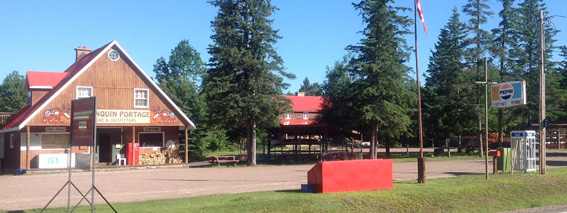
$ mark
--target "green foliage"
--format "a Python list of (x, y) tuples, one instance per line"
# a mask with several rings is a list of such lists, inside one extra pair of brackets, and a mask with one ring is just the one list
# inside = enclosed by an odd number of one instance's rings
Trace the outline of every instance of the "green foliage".
[(305, 95), (308, 96), (321, 96), (322, 92), (322, 89), (320, 85), (316, 82), (312, 84), (310, 84), (309, 79), (306, 77), (303, 82), (303, 83), (299, 89), (300, 92), (305, 92)]
[(323, 94), (323, 102), (320, 120), (321, 122), (348, 129), (355, 129), (354, 122), (356, 119), (353, 114), (354, 110), (352, 103), (353, 92), (351, 89), (352, 80), (349, 74), (349, 70), (352, 69), (350, 62), (353, 56), (350, 54), (343, 57), (341, 61), (335, 61), (334, 66), (332, 67), (327, 67), (326, 75), (326, 79), (322, 86)]
[(25, 83), (25, 76), (20, 75), (18, 71), (14, 71), (7, 75), (0, 86), (0, 112), (16, 112), (25, 105), (28, 98), (27, 92), (24, 87)]
[(408, 114), (409, 103), (408, 102), (409, 92), (404, 84), (410, 68), (403, 64), (409, 60), (409, 48), (402, 36), (410, 33), (407, 28), (413, 22), (407, 17), (398, 15), (397, 12), (409, 10), (408, 8), (394, 7), (390, 5), (392, 1), (382, 0), (378, 1), (363, 1), (353, 4), (358, 11), (367, 27), (361, 32), (364, 36), (359, 45), (352, 45), (347, 48), (356, 54), (355, 58), (351, 61), (353, 68), (349, 73), (353, 80), (351, 85), (353, 94), (351, 99), (355, 115), (358, 119), (360, 129), (371, 133), (371, 146), (375, 148), (377, 136), (385, 140), (387, 144), (392, 139), (396, 139), (409, 132), (408, 128), (411, 123)]
[(210, 62), (211, 67), (205, 80), (205, 98), (208, 105), (209, 119), (211, 123), (221, 125), (225, 128), (236, 129), (246, 127), (248, 158), (248, 165), (255, 165), (256, 139), (256, 128), (260, 129), (279, 125), (279, 116), (290, 109), (290, 101), (284, 97), (281, 90), (287, 88), (288, 84), (282, 82), (284, 78), (294, 78), (293, 74), (284, 72), (283, 61), (273, 46), (280, 37), (277, 30), (272, 29), (271, 25), (274, 20), (268, 19), (276, 9), (269, 0), (254, 1), (244, 0), (215, 0), (209, 2), (214, 6), (219, 8), (218, 14), (212, 22), (212, 26), (214, 33), (211, 37), (214, 43), (209, 46)]
[(474, 110), (475, 103), (473, 97), (474, 76), (466, 72), (465, 55), (465, 50), (467, 33), (465, 24), (459, 21), (459, 14), (454, 7), (453, 13), (448, 22), (442, 30), (439, 36), (439, 41), (437, 42), (430, 58), (428, 69), (426, 72), (426, 84), (423, 91), (424, 123), (428, 133), (428, 137), (434, 138), (437, 141), (442, 141), (447, 138), (452, 138), (465, 132), (470, 132), (474, 130), (475, 126), (474, 121), (476, 118), (476, 114)]
[[(204, 63), (201, 59), (199, 53), (191, 46), (187, 40), (183, 40), (172, 50), (168, 62), (162, 57), (157, 60), (153, 70), (156, 74), (156, 80), (161, 88), (172, 100), (176, 105), (180, 107), (187, 116), (196, 124), (204, 123), (205, 117), (205, 106), (203, 97), (200, 93), (200, 80), (204, 77), (206, 69)], [(190, 156), (192, 160), (202, 158), (206, 152), (206, 146), (202, 139), (205, 135), (207, 130), (204, 125), (202, 127), (191, 131), (189, 138), (189, 144)], [(180, 155), (184, 156), (185, 148), (185, 139), (184, 134), (180, 134)]]

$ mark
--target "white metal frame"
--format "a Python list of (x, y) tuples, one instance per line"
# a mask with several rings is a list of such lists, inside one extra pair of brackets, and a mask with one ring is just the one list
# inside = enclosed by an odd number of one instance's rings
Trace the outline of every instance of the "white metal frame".
[(524, 131), (511, 131), (511, 158), (512, 170), (518, 170), (524, 172), (536, 172), (536, 156), (535, 141), (536, 143), (535, 131), (531, 130)]

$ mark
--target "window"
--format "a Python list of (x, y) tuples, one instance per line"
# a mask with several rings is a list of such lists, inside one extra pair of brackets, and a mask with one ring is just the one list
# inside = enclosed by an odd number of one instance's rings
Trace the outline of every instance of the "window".
[(32, 98), (32, 97), (31, 93), (32, 95), (31, 91), (28, 91), (28, 93), (27, 104), (31, 104)]
[(164, 138), (164, 134), (162, 133), (139, 133), (138, 139), (141, 147), (163, 147)]
[(13, 140), (14, 134), (10, 134), (10, 148), (14, 148), (14, 138)]
[(69, 147), (69, 134), (61, 133), (57, 133), (59, 134), (41, 134), (41, 148), (44, 149), (64, 149)]
[(286, 113), (285, 115), (285, 119), (291, 119), (291, 113)]
[(77, 99), (88, 98), (92, 96), (92, 87), (81, 86), (77, 86)]
[(308, 118), (308, 114), (309, 113), (305, 112), (303, 114), (303, 119), (307, 120)]
[[(40, 138), (41, 134), (39, 133), (31, 133), (30, 138), (30, 150), (40, 150), (41, 148), (41, 142)], [(20, 142), (21, 149), (19, 150), (26, 150), (27, 144), (27, 134), (25, 133), (21, 133)]]
[[(64, 149), (69, 147), (69, 133), (41, 133), (35, 132), (37, 133), (31, 133), (30, 138), (30, 150), (35, 150), (56, 149)], [(21, 133), (21, 150), (26, 150), (27, 140), (26, 133)]]
[(137, 108), (149, 108), (149, 100), (148, 96), (149, 90), (147, 89), (134, 89), (134, 107)]
[(109, 51), (108, 56), (111, 61), (117, 61), (120, 57), (119, 52), (113, 49), (114, 50)]

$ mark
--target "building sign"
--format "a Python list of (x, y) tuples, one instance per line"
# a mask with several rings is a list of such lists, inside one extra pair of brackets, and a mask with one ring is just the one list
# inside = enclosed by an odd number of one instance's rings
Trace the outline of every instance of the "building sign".
[(46, 127), (46, 130), (44, 131), (49, 132), (66, 132), (66, 127)]
[(144, 132), (160, 132), (161, 130), (161, 128), (159, 127), (145, 127), (143, 128)]
[(525, 81), (515, 81), (513, 82), (506, 82), (495, 85), (492, 86), (492, 107), (497, 108), (504, 108), (525, 105), (527, 100), (526, 96)]
[(124, 123), (150, 123), (150, 110), (97, 110), (97, 123), (109, 123), (113, 124)]
[[(61, 168), (68, 168), (68, 154), (40, 154), (39, 156), (38, 163), (39, 163), (38, 167), (42, 169)], [(72, 163), (71, 167), (74, 167), (74, 159), (75, 155), (73, 152), (72, 159)]]
[(92, 97), (88, 98), (85, 98), (72, 101), (71, 120), (71, 129), (70, 138), (71, 145), (76, 146), (93, 146), (94, 142), (94, 135), (96, 127), (96, 112), (96, 97)]

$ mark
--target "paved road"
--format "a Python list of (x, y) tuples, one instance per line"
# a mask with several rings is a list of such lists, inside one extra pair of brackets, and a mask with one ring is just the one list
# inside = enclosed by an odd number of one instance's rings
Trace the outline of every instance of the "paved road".
[[(111, 203), (187, 197), (218, 194), (225, 194), (256, 191), (300, 189), (300, 185), (307, 182), (307, 171), (313, 166), (309, 165), (301, 165), (297, 166), (273, 166), (205, 168), (164, 168), (113, 170), (96, 171), (96, 186)], [(42, 208), (68, 180), (68, 173), (60, 173), (56, 174), (35, 174), (19, 176), (0, 176), (0, 210), (8, 211), (37, 208)], [(458, 161), (426, 162), (426, 174), (428, 179), (435, 178), (454, 177), (462, 175), (479, 174), (484, 174), (485, 165), (483, 160), (462, 160)], [(394, 181), (417, 180), (417, 163), (410, 162), (408, 163), (393, 163)], [(91, 172), (73, 172), (72, 182), (84, 193), (91, 187)], [(557, 152), (549, 151), (547, 162), (548, 168), (567, 166), (567, 152)], [(60, 195), (54, 200), (50, 207), (67, 206), (67, 189), (64, 189)], [(81, 197), (73, 189), (72, 194), (72, 204), (76, 204)], [(102, 199), (97, 196), (94, 203), (103, 203)]]

